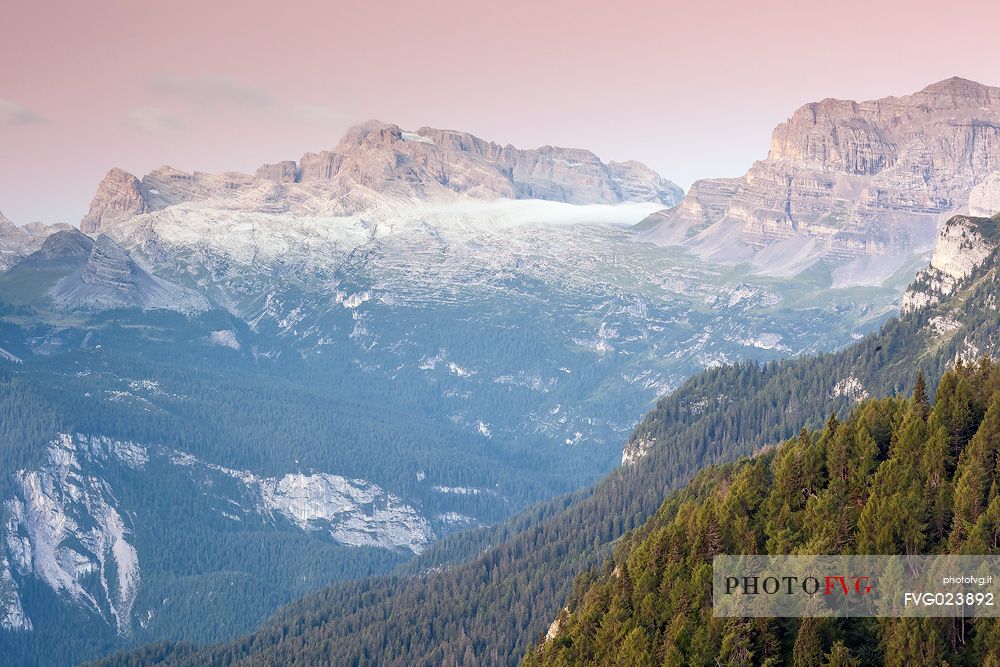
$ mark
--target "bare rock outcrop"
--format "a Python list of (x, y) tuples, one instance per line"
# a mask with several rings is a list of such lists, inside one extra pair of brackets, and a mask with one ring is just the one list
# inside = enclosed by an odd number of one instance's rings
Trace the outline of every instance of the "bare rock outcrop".
[(980, 267), (1000, 245), (1000, 222), (987, 218), (964, 216), (955, 216), (946, 223), (939, 234), (930, 265), (918, 273), (914, 282), (905, 293), (902, 308), (904, 312), (935, 304), (954, 290), (956, 285)]
[(24, 257), (39, 249), (47, 238), (52, 234), (59, 231), (69, 229), (69, 225), (57, 224), (48, 225), (40, 223), (31, 223), (20, 227), (11, 221), (0, 211), (0, 272), (5, 271), (17, 263)]
[(292, 183), (296, 181), (298, 170), (295, 161), (287, 160), (272, 164), (265, 164), (258, 168), (256, 172), (256, 178), (270, 180), (279, 183)]
[(1000, 171), (993, 173), (975, 187), (971, 192), (969, 198), (969, 212), (971, 216), (992, 217), (1000, 212)]
[(205, 203), (216, 209), (261, 213), (290, 213), (303, 216), (360, 214), (397, 202), (447, 202), (462, 199), (538, 199), (577, 204), (612, 204), (630, 202), (652, 202), (669, 207), (681, 200), (682, 190), (639, 162), (605, 163), (590, 151), (548, 146), (526, 150), (487, 141), (465, 132), (426, 128), (411, 133), (391, 124), (371, 121), (352, 127), (334, 149), (304, 155), (298, 160), (263, 165), (252, 175), (235, 172), (190, 174), (164, 166), (139, 179), (117, 168), (104, 178), (80, 229), (90, 234), (106, 231), (122, 220), (180, 204)]
[[(774, 129), (768, 158), (758, 162), (740, 179), (696, 182), (680, 206), (660, 214), (646, 226), (642, 238), (661, 244), (685, 243), (705, 255), (723, 261), (752, 261), (763, 248), (784, 242), (801, 265), (824, 258), (846, 261), (867, 254), (903, 258), (910, 252), (931, 249), (939, 225), (969, 204), (971, 190), (1000, 168), (1000, 89), (953, 77), (911, 95), (860, 102), (830, 99), (805, 105)], [(772, 253), (768, 260), (779, 268), (783, 259), (780, 253)], [(896, 268), (891, 260), (884, 263), (887, 274)]]
[(137, 265), (129, 253), (109, 236), (102, 233), (93, 245), (88, 259), (80, 268), (58, 281), (49, 292), (55, 306), (60, 308), (99, 311), (123, 308), (166, 309), (190, 313), (203, 311), (209, 308), (208, 302), (201, 296), (180, 286), (150, 274)]
[(80, 227), (84, 233), (92, 234), (116, 222), (148, 211), (149, 207), (142, 191), (142, 185), (136, 177), (117, 167), (110, 170), (102, 180), (92, 201), (87, 215), (81, 220)]

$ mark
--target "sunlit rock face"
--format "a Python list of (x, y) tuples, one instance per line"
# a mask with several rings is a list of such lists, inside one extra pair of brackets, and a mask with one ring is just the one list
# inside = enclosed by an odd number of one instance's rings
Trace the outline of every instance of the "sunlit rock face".
[(997, 249), (997, 222), (988, 219), (965, 216), (955, 216), (947, 222), (940, 232), (929, 267), (918, 273), (915, 282), (905, 293), (902, 308), (907, 311), (938, 303), (942, 297), (951, 293), (957, 283), (972, 274)]
[(303, 216), (344, 216), (371, 212), (377, 215), (380, 210), (417, 199), (423, 202), (452, 202), (464, 200), (527, 199), (579, 204), (607, 204), (650, 202), (668, 207), (680, 201), (684, 191), (639, 162), (604, 162), (589, 150), (546, 146), (535, 149), (521, 149), (484, 140), (465, 132), (428, 128), (410, 132), (391, 124), (372, 121), (351, 128), (334, 149), (304, 155), (297, 161), (288, 160), (261, 166), (253, 175), (231, 172), (212, 174), (198, 172), (186, 173), (165, 165), (140, 179), (117, 168), (110, 171), (99, 186), (88, 213), (81, 222), (81, 229), (89, 234), (104, 231), (125, 220), (180, 204), (195, 204), (223, 210)]
[(973, 189), (969, 198), (969, 212), (971, 216), (991, 217), (1000, 213), (1000, 171), (993, 173)]
[(628, 466), (636, 463), (648, 454), (654, 444), (652, 440), (641, 438), (628, 442), (623, 451), (621, 461), (621, 466)]
[[(823, 258), (846, 263), (857, 257), (885, 256), (883, 272), (890, 275), (911, 252), (931, 249), (938, 228), (946, 219), (970, 205), (970, 192), (1000, 167), (1000, 89), (953, 77), (911, 95), (861, 102), (829, 99), (805, 105), (774, 129), (768, 158), (754, 164), (743, 178), (696, 182), (680, 206), (660, 214), (648, 223), (643, 238), (661, 244), (685, 243), (698, 253), (720, 260), (756, 262), (765, 271), (781, 274), (785, 268), (799, 269)], [(763, 259), (759, 256), (765, 249), (783, 243), (785, 247)]]
[(105, 175), (100, 184), (86, 216), (81, 220), (80, 227), (84, 233), (94, 233), (113, 223), (147, 211), (149, 207), (143, 193), (140, 181), (134, 176), (119, 168), (113, 168)]

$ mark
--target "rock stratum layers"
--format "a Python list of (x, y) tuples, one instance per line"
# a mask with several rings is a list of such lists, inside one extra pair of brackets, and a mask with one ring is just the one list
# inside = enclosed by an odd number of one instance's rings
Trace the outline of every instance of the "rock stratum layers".
[(200, 312), (209, 309), (209, 303), (198, 294), (149, 273), (136, 264), (128, 252), (107, 235), (101, 234), (91, 247), (87, 260), (75, 271), (58, 281), (49, 292), (55, 305), (60, 308), (99, 311), (118, 308), (170, 309), (188, 313)]
[(1000, 213), (1000, 172), (994, 172), (971, 191), (969, 199), (969, 212), (971, 216), (990, 217)]
[(885, 256), (879, 271), (866, 277), (874, 282), (893, 273), (910, 253), (930, 250), (939, 226), (952, 215), (968, 210), (971, 191), (1000, 168), (1000, 89), (954, 77), (929, 86), (912, 95), (861, 102), (829, 99), (803, 106), (774, 129), (768, 158), (755, 163), (743, 178), (702, 180), (694, 184), (680, 206), (657, 213), (644, 223), (643, 239), (661, 244), (684, 244), (705, 257), (728, 262), (751, 262), (775, 274), (792, 274), (823, 258), (853, 262), (855, 271), (873, 273), (866, 256)]
[(81, 230), (91, 234), (100, 232), (125, 219), (184, 203), (207, 203), (216, 208), (265, 213), (289, 213), (302, 216), (340, 216), (371, 212), (396, 201), (448, 202), (468, 198), (480, 200), (505, 199), (537, 199), (576, 204), (612, 204), (628, 202), (652, 202), (669, 206), (679, 202), (683, 190), (639, 162), (603, 162), (590, 151), (547, 146), (528, 151), (487, 141), (463, 132), (426, 128), (410, 133), (394, 125), (371, 121), (351, 128), (333, 150), (305, 154), (300, 160), (263, 165), (252, 175), (235, 172), (217, 174), (187, 173), (164, 166), (140, 179), (119, 169), (113, 169), (103, 178), (87, 215), (81, 220)]

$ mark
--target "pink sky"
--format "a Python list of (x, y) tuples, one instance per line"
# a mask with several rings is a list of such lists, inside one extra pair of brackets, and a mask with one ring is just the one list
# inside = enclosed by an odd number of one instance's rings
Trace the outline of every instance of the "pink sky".
[(590, 148), (604, 159), (639, 159), (686, 187), (699, 177), (737, 175), (766, 154), (771, 128), (801, 104), (826, 97), (866, 98), (905, 94), (953, 74), (1000, 86), (1000, 2), (988, 1), (711, 2), (520, 2), (216, 2), (63, 2), (5, 3), (0, 31), (0, 209), (13, 221), (79, 221), (103, 172), (116, 165), (140, 175), (164, 163), (186, 170), (251, 170), (259, 164), (333, 146), (348, 125), (373, 117), (411, 129), (425, 125), (467, 130), (488, 139), (525, 147), (549, 144)]

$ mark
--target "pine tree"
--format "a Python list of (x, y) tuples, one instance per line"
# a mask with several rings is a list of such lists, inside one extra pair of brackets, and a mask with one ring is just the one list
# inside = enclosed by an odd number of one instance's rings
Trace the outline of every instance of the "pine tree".
[(930, 409), (930, 403), (925, 382), (922, 371), (918, 371), (915, 387), (912, 396), (912, 403), (918, 415), (921, 419), (926, 419)]
[(793, 667), (821, 667), (824, 660), (822, 633), (823, 626), (820, 618), (803, 618), (800, 623), (793, 649), (792, 660)]
[(861, 661), (853, 657), (850, 651), (842, 641), (837, 641), (832, 646), (830, 652), (826, 654), (822, 667), (860, 667)]
[(746, 619), (731, 619), (727, 624), (716, 663), (717, 665), (729, 667), (748, 667), (753, 664), (754, 651), (752, 650), (751, 625)]

